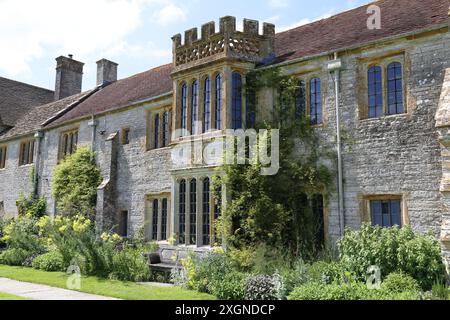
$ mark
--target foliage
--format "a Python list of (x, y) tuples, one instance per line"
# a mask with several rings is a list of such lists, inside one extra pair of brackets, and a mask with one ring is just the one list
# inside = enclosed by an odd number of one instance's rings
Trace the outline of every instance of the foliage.
[(39, 231), (36, 225), (36, 218), (29, 216), (24, 216), (14, 219), (10, 220), (6, 225), (3, 230), (3, 235), (2, 240), (6, 243), (8, 248), (15, 249), (21, 249), (27, 252), (31, 255), (36, 253), (39, 254), (45, 252), (45, 246), (42, 239), (39, 234)]
[(361, 280), (365, 280), (367, 269), (374, 265), (380, 267), (382, 274), (389, 274), (395, 272), (403, 272), (411, 276), (418, 281), (422, 288), (426, 290), (431, 288), (436, 280), (441, 280), (444, 276), (445, 268), (442, 261), (441, 252), (439, 243), (433, 235), (425, 235), (415, 234), (410, 227), (398, 228), (399, 227), (387, 228), (383, 228), (366, 224), (359, 231), (353, 231), (347, 230), (344, 237), (339, 241), (340, 257), (347, 270), (351, 272)]
[(145, 259), (141, 250), (135, 248), (127, 247), (121, 251), (117, 252), (113, 257), (112, 266), (112, 271), (110, 274), (110, 278), (114, 279), (118, 279), (126, 281), (131, 281), (138, 282), (145, 281), (149, 279), (149, 268), (147, 260)]
[(347, 284), (340, 284), (336, 283), (328, 284), (323, 284), (311, 282), (296, 288), (289, 297), (289, 300), (419, 300), (419, 295), (417, 291), (393, 292), (382, 290), (371, 290), (363, 283), (353, 281)]
[(420, 292), (421, 289), (419, 283), (412, 277), (401, 272), (397, 273), (392, 273), (387, 276), (384, 280), (382, 284), (382, 289), (389, 292), (396, 293), (400, 293), (409, 291), (410, 292)]
[(246, 274), (239, 272), (232, 271), (225, 274), (222, 279), (218, 278), (214, 278), (208, 285), (208, 291), (219, 299), (222, 300), (240, 300), (244, 299), (244, 295), (245, 291), (244, 286), (245, 284)]
[(63, 258), (59, 251), (55, 250), (44, 254), (37, 257), (33, 260), (32, 265), (33, 268), (48, 271), (64, 271), (64, 265)]
[(256, 300), (260, 301), (265, 300), (280, 300), (284, 291), (283, 284), (281, 276), (277, 275), (271, 276), (262, 275), (252, 276), (248, 277), (245, 287), (245, 300)]
[(311, 265), (308, 271), (308, 280), (312, 282), (327, 284), (330, 284), (335, 282), (340, 283), (344, 281), (347, 276), (344, 266), (341, 263), (333, 261), (334, 262), (317, 261)]
[(287, 297), (293, 290), (294, 288), (304, 284), (309, 280), (309, 270), (310, 266), (303, 261), (304, 260), (300, 258), (295, 261), (292, 265), (285, 268), (280, 271), (284, 286), (283, 298)]
[(0, 255), (0, 264), (10, 265), (11, 266), (21, 266), (26, 259), (30, 254), (29, 252), (23, 249), (16, 248), (12, 248), (2, 252)]
[[(253, 92), (266, 88), (273, 88), (279, 93), (273, 121), (256, 125), (269, 130), (269, 138), (272, 133), (271, 128), (280, 128), (280, 170), (275, 176), (262, 176), (260, 164), (234, 165), (225, 165), (222, 169), (225, 173), (225, 183), (230, 193), (231, 200), (224, 211), (219, 223), (219, 232), (226, 240), (228, 246), (238, 249), (264, 244), (273, 247), (287, 248), (293, 254), (298, 256), (301, 252), (312, 257), (323, 248), (324, 243), (321, 234), (320, 220), (314, 215), (312, 202), (316, 194), (326, 194), (330, 189), (334, 173), (323, 163), (335, 157), (328, 146), (319, 146), (318, 133), (310, 126), (308, 117), (296, 117), (295, 98), (298, 87), (297, 81), (292, 77), (281, 76), (279, 69), (268, 71), (257, 71), (248, 75), (246, 90)], [(301, 154), (294, 152), (299, 145), (302, 150)]]
[(28, 216), (36, 218), (40, 218), (46, 214), (46, 202), (44, 196), (37, 199), (31, 195), (27, 198), (25, 195), (21, 194), (17, 200), (16, 204), (18, 211), (19, 216)]
[(81, 214), (84, 215), (92, 215), (96, 204), (97, 188), (101, 182), (101, 178), (100, 171), (93, 161), (94, 155), (88, 148), (79, 148), (75, 153), (68, 157), (57, 166), (54, 171), (52, 188), (58, 209), (66, 215), (73, 216)]

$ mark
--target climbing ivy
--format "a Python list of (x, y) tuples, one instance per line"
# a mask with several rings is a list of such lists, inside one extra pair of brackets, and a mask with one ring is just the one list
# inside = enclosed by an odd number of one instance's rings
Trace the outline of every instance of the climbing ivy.
[(313, 204), (317, 194), (327, 196), (333, 185), (334, 173), (329, 167), (329, 163), (335, 160), (335, 154), (331, 146), (319, 141), (318, 131), (311, 127), (309, 118), (298, 114), (295, 104), (299, 81), (295, 77), (282, 75), (279, 68), (253, 72), (248, 75), (245, 89), (248, 99), (249, 107), (259, 111), (263, 106), (256, 100), (256, 93), (262, 90), (273, 90), (276, 96), (272, 118), (255, 124), (255, 129), (265, 129), (280, 128), (280, 169), (277, 175), (271, 176), (261, 176), (261, 165), (224, 165), (221, 169), (226, 173), (224, 180), (230, 200), (218, 224), (218, 228), (230, 248), (240, 249), (258, 246), (262, 244), (278, 248), (288, 249), (291, 254), (311, 258), (322, 250), (324, 242), (320, 224), (321, 218), (314, 215)]
[(52, 188), (58, 210), (63, 214), (70, 216), (81, 215), (90, 216), (94, 215), (94, 210), (96, 205), (97, 193), (97, 188), (102, 181), (100, 171), (96, 166), (92, 159), (94, 159), (94, 154), (88, 148), (79, 148), (75, 153), (68, 157), (55, 168)]

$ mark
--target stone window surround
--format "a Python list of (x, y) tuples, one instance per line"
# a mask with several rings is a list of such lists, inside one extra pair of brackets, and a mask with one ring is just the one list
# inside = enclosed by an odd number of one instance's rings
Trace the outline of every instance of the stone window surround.
[(4, 159), (0, 158), (0, 170), (4, 170), (6, 167), (6, 163), (8, 158), (7, 157), (8, 147), (5, 143), (5, 145), (0, 145), (0, 150), (2, 150), (1, 154), (1, 158), (2, 156), (3, 158)]
[[(164, 149), (169, 147), (171, 143), (172, 139), (172, 106), (164, 106), (166, 107), (159, 108), (155, 110), (151, 110), (147, 111), (147, 126), (146, 124), (147, 129), (146, 146), (147, 151)], [(169, 111), (169, 135), (168, 139), (169, 141), (168, 145), (163, 147), (164, 142), (163, 139), (163, 129), (164, 113)], [(159, 143), (159, 148), (155, 149), (155, 117), (158, 113), (159, 117), (159, 128), (158, 133)]]
[[(61, 131), (59, 135), (58, 156), (58, 163), (65, 158), (65, 157), (63, 153), (63, 139), (64, 135), (68, 134), (72, 134), (76, 133), (78, 136), (79, 132), (79, 127), (75, 127), (77, 128), (72, 128), (67, 130)], [(74, 145), (77, 146), (78, 144), (78, 137), (77, 139), (77, 143)]]
[[(211, 127), (209, 131), (203, 133), (202, 126), (197, 127), (197, 136), (206, 135), (219, 130), (215, 129), (216, 119), (216, 87), (215, 87), (217, 75), (222, 74), (222, 131), (231, 127), (231, 82), (233, 73), (239, 73), (242, 77), (242, 86), (245, 87), (246, 81), (245, 74), (248, 72), (239, 67), (226, 67), (224, 68), (219, 68), (206, 72), (195, 73), (177, 81), (175, 96), (176, 114), (175, 125), (173, 129), (181, 129), (181, 94), (183, 85), (186, 85), (188, 89), (187, 104), (187, 128), (188, 132), (192, 133), (191, 122), (192, 98), (192, 85), (195, 81), (199, 81), (198, 104), (198, 114), (197, 118), (202, 122), (204, 107), (204, 81), (210, 76), (211, 84), (210, 123)], [(246, 115), (246, 102), (244, 90), (242, 90), (242, 125), (245, 129)], [(178, 133), (176, 139), (181, 140), (192, 137), (194, 135), (182, 136)]]
[(407, 194), (372, 194), (370, 195), (363, 195), (360, 197), (360, 201), (361, 223), (372, 223), (371, 214), (371, 201), (388, 200), (401, 200), (401, 217), (402, 227), (410, 224), (408, 211), (407, 200)]
[[(213, 177), (218, 174), (200, 174), (196, 175), (192, 175), (183, 177), (177, 177), (174, 181), (174, 197), (173, 210), (172, 211), (174, 215), (174, 234), (176, 237), (178, 245), (179, 222), (178, 218), (179, 204), (179, 185), (182, 180), (186, 180), (186, 217), (187, 215), (186, 221), (185, 238), (190, 239), (189, 228), (190, 219), (188, 217), (188, 205), (190, 202), (190, 180), (197, 179), (196, 189), (197, 225), (196, 231), (197, 233), (197, 244), (195, 245), (182, 244), (181, 246), (190, 247), (209, 247), (217, 241), (213, 238), (215, 233), (214, 229), (216, 225), (214, 217), (214, 206), (216, 203), (214, 196), (214, 192), (210, 191), (210, 202), (209, 200), (210, 211), (210, 245), (203, 245), (203, 185), (204, 179), (209, 178), (210, 180), (210, 188), (212, 185)], [(223, 206), (225, 199), (224, 194), (226, 194), (224, 185), (222, 188), (222, 202), (221, 206)]]
[[(158, 222), (157, 243), (168, 244), (169, 239), (172, 234), (171, 215), (172, 209), (171, 196), (171, 192), (163, 192), (165, 193), (149, 194), (146, 196), (145, 225), (145, 238), (152, 240), (153, 222), (153, 204), (155, 200), (158, 200)], [(167, 199), (167, 223), (166, 230), (167, 240), (161, 240), (162, 234), (161, 230), (162, 214), (162, 205), (163, 199)]]
[[(406, 65), (406, 53), (402, 51), (388, 54), (381, 56), (370, 57), (370, 58), (359, 59), (359, 79), (363, 80), (360, 84), (358, 101), (359, 109), (359, 119), (368, 121), (387, 117), (400, 116), (408, 113), (409, 109), (408, 107), (407, 84), (408, 71)], [(402, 67), (403, 104), (404, 109), (403, 113), (395, 114), (388, 114), (388, 89), (387, 68), (389, 64), (394, 62), (399, 62)], [(379, 117), (369, 118), (368, 115), (368, 69), (374, 66), (380, 66), (382, 70), (382, 75), (383, 115)]]
[[(21, 167), (28, 166), (33, 164), (35, 159), (36, 148), (35, 143), (36, 145), (36, 140), (33, 138), (28, 138), (30, 139), (25, 139), (20, 141), (19, 150), (19, 154), (18, 158), (19, 160), (18, 164), (20, 168)], [(29, 148), (32, 146), (32, 152), (30, 152), (30, 149), (28, 151), (28, 158), (29, 156), (27, 163), (24, 163), (24, 159), (23, 146), (27, 144), (30, 144)], [(31, 160), (30, 162), (30, 158), (31, 156)]]

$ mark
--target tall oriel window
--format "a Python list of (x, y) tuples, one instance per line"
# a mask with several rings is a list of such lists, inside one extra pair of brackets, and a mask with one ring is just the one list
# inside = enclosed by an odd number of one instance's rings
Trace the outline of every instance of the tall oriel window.
[(196, 81), (194, 81), (192, 85), (191, 98), (191, 134), (196, 136), (197, 132), (198, 104), (198, 93), (199, 87), (197, 79)]
[(310, 114), (311, 124), (313, 125), (317, 125), (322, 123), (322, 107), (321, 84), (321, 79), (319, 78), (314, 78), (310, 80)]
[(185, 244), (186, 242), (186, 180), (181, 180), (179, 186), (179, 243), (181, 244)]
[(205, 78), (204, 87), (204, 91), (203, 120), (203, 133), (204, 133), (208, 132), (211, 128), (211, 81), (210, 77)]
[(242, 77), (239, 73), (235, 72), (232, 75), (232, 129), (242, 129)]
[(221, 74), (218, 74), (215, 79), (215, 129), (219, 130), (223, 130), (222, 123), (222, 95), (223, 79)]
[(189, 231), (190, 235), (189, 244), (193, 245), (197, 244), (197, 193), (196, 186), (197, 188), (197, 183), (196, 179), (192, 179), (190, 182), (190, 207), (189, 205), (190, 210)]
[(388, 90), (387, 94), (388, 108), (388, 112), (390, 115), (404, 113), (403, 96), (403, 78), (402, 67), (401, 63), (397, 62), (393, 62), (388, 65), (387, 70), (387, 82)]
[(202, 234), (203, 232), (203, 245), (210, 245), (210, 179), (206, 177), (203, 181), (202, 207), (203, 223)]
[(379, 117), (383, 115), (383, 103), (382, 80), (382, 68), (379, 66), (372, 66), (368, 71), (368, 118), (374, 118)]
[(181, 90), (181, 113), (180, 122), (181, 120), (180, 126), (182, 130), (182, 135), (185, 135), (185, 132), (187, 128), (187, 122), (188, 102), (188, 89), (186, 84), (183, 84)]

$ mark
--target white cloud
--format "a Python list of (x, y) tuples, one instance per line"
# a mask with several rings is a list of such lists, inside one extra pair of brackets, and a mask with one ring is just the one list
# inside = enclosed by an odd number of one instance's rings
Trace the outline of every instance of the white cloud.
[(269, 6), (276, 8), (283, 8), (288, 6), (289, 4), (289, 0), (269, 0), (268, 2)]
[(331, 17), (331, 16), (335, 13), (330, 11), (330, 12), (327, 13), (314, 19), (305, 18), (288, 26), (277, 28), (277, 32), (281, 32), (296, 28), (301, 26), (304, 25), (317, 21)]
[(157, 3), (160, 4), (163, 0), (79, 0), (75, 2), (71, 0), (1, 0), (0, 5), (0, 41), (2, 49), (0, 51), (0, 70), (11, 76), (30, 73), (30, 65), (34, 59), (40, 58), (45, 54), (59, 55), (73, 53), (76, 59), (87, 61), (99, 59), (98, 53), (108, 51), (124, 42), (124, 39), (141, 25), (143, 11), (146, 5)]
[(186, 21), (186, 12), (180, 7), (174, 4), (168, 4), (160, 10), (153, 15), (153, 19), (159, 24), (165, 26), (171, 23), (182, 21)]

